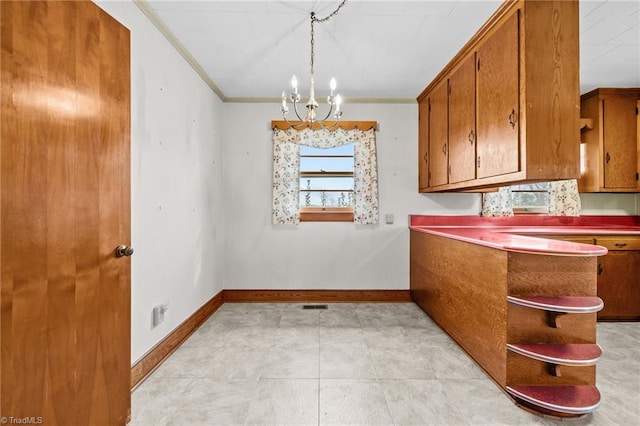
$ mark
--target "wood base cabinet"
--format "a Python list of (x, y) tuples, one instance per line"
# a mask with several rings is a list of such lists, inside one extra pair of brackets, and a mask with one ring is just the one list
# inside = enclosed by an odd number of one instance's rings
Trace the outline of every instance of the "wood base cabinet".
[(579, 192), (640, 192), (640, 182), (638, 172), (640, 172), (640, 139), (638, 130), (640, 123), (638, 112), (640, 105), (640, 88), (618, 89), (600, 88), (581, 96), (581, 117), (591, 120), (592, 127), (584, 129), (581, 133), (581, 174), (578, 184)]
[(557, 235), (549, 235), (543, 237), (588, 244), (596, 244), (607, 248), (609, 252), (604, 256), (598, 258), (597, 275), (597, 295), (604, 301), (604, 307), (598, 314), (598, 321), (640, 321), (640, 236), (629, 235), (587, 236)]
[(419, 126), (419, 192), (433, 192), (492, 187), (519, 182), (576, 178), (579, 174), (579, 62), (578, 1), (550, 1), (517, 0), (506, 2), (488, 21), (418, 97), (420, 115)]
[(595, 237), (595, 243), (605, 247), (609, 250), (608, 254), (598, 259), (598, 296), (604, 300), (604, 309), (598, 313), (598, 320), (612, 321), (640, 320), (640, 237), (632, 236), (613, 236), (609, 237)]

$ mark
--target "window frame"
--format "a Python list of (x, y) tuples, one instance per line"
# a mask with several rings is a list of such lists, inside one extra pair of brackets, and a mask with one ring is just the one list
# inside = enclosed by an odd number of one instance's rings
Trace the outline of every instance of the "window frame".
[[(300, 222), (354, 222), (354, 210), (353, 206), (344, 207), (326, 206), (303, 206), (299, 206)], [(306, 177), (348, 177), (355, 178), (355, 162), (351, 171), (305, 171), (299, 170), (298, 180), (300, 180)], [(354, 155), (343, 155), (345, 154), (336, 155), (300, 154), (300, 158), (351, 158), (354, 162)], [(300, 187), (298, 190), (301, 198), (305, 192), (323, 192), (323, 190), (307, 190)], [(349, 192), (353, 193), (355, 199), (355, 188), (349, 191), (341, 190), (324, 190), (326, 192)], [(329, 150), (335, 148), (326, 148)]]
[(515, 193), (547, 193), (550, 191), (547, 189), (531, 189), (527, 190), (521, 189), (514, 189), (514, 188), (523, 185), (512, 185), (511, 188), (511, 200), (513, 207), (512, 207), (514, 215), (548, 215), (549, 211), (548, 203), (545, 205), (528, 206), (526, 207), (520, 206), (516, 206), (513, 195)]

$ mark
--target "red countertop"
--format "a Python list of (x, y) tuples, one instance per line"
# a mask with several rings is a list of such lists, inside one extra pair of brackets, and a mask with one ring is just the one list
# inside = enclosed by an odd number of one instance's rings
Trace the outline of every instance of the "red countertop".
[[(410, 229), (503, 250), (545, 255), (584, 256), (599, 256), (607, 254), (607, 249), (601, 246), (548, 239), (543, 238), (543, 234), (570, 235), (604, 235), (633, 234), (640, 235), (640, 216), (584, 216), (576, 217), (529, 215), (521, 215), (510, 217), (454, 216), (440, 216), (410, 215)], [(540, 237), (530, 236), (541, 233)]]

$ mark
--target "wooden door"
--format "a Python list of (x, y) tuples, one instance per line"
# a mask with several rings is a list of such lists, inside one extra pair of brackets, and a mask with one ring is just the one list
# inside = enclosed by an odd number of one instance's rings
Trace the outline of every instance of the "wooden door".
[(428, 99), (423, 99), (419, 104), (419, 116), (418, 162), (419, 184), (419, 190), (429, 187), (428, 174), (428, 165), (429, 161), (428, 154), (428, 121), (429, 117), (428, 110), (429, 105), (428, 103)]
[(450, 169), (449, 182), (453, 183), (476, 179), (476, 151), (475, 102), (475, 55), (473, 54), (449, 77), (449, 161)]
[(447, 82), (446, 80), (433, 91), (429, 97), (429, 186), (432, 187), (448, 183), (448, 105)]
[(598, 319), (625, 320), (640, 319), (640, 252), (634, 251), (609, 251), (608, 255), (598, 258), (598, 296), (604, 301), (604, 307), (598, 314)]
[(45, 425), (125, 425), (130, 404), (130, 259), (113, 255), (117, 245), (130, 243), (130, 90), (129, 31), (91, 2), (15, 2), (1, 1), (1, 27), (0, 213), (1, 317), (0, 340), (1, 354), (1, 415), (7, 417), (39, 417)]
[(635, 176), (638, 171), (638, 152), (637, 117), (636, 112), (637, 100), (632, 97), (616, 96), (614, 97), (606, 97), (602, 102), (603, 125), (604, 175), (604, 188), (609, 189), (635, 190), (639, 186)]
[(477, 134), (477, 170), (478, 178), (493, 176), (519, 171), (519, 69), (518, 14), (516, 13), (495, 31), (477, 51), (477, 112), (476, 116)]

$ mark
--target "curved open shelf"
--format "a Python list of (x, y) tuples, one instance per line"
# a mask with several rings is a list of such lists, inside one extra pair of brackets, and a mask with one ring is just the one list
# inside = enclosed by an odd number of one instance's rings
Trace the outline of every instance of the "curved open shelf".
[(600, 393), (596, 387), (592, 385), (580, 385), (576, 386), (506, 386), (507, 392), (517, 399), (536, 407), (548, 410), (552, 413), (578, 415), (592, 413), (600, 404)]
[(530, 296), (524, 297), (506, 296), (509, 303), (531, 308), (554, 312), (567, 313), (591, 313), (600, 311), (604, 306), (603, 302), (600, 298), (592, 296)]
[(548, 344), (507, 344), (507, 349), (515, 353), (544, 362), (561, 365), (580, 366), (587, 366), (596, 364), (599, 360), (602, 354), (602, 350), (600, 346), (596, 344)]

